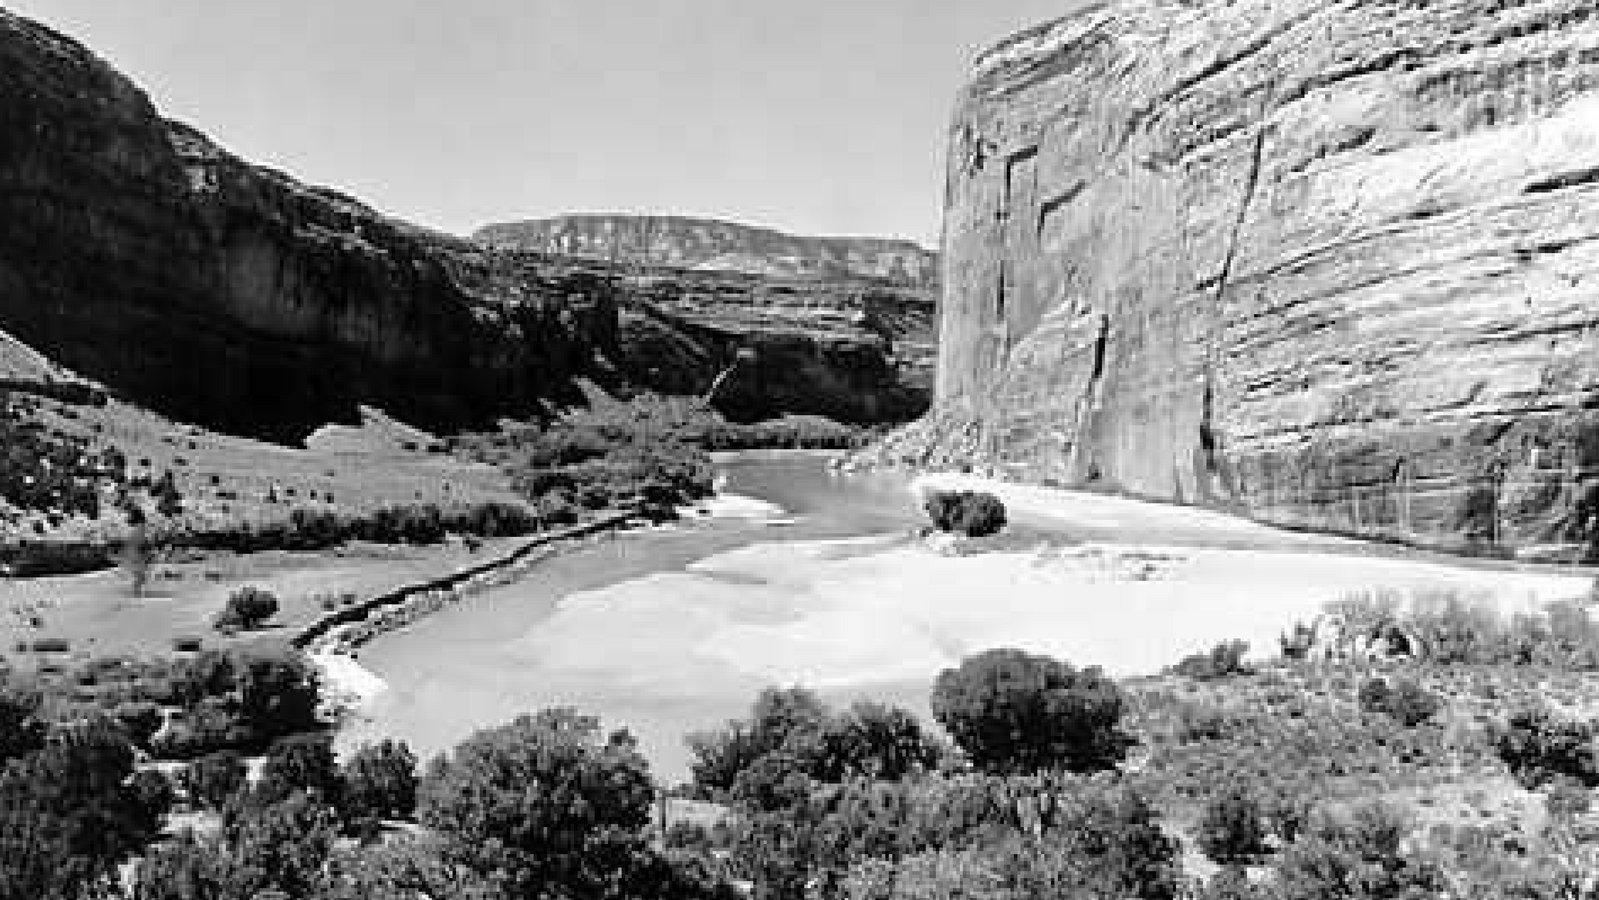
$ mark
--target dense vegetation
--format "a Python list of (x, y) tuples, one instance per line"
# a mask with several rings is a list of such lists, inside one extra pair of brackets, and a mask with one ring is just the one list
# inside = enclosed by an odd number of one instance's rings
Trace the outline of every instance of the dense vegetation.
[[(11, 897), (115, 897), (115, 866), (140, 855), (133, 896), (146, 900), (297, 898), (731, 897), (741, 882), (758, 898), (1176, 900), (1593, 900), (1599, 840), (1590, 794), (1599, 781), (1599, 725), (1587, 711), (1594, 695), (1583, 630), (1568, 608), (1513, 621), (1469, 604), (1384, 607), (1389, 618), (1487, 647), (1511, 633), (1547, 634), (1563, 649), (1442, 664), (1415, 652), (1242, 662), (1242, 645), (1226, 643), (1155, 678), (1118, 685), (1093, 668), (1008, 649), (977, 654), (938, 676), (931, 704), (951, 743), (899, 708), (864, 702), (836, 710), (802, 687), (765, 690), (745, 718), (691, 738), (693, 781), (681, 791), (723, 810), (719, 823), (680, 821), (662, 831), (652, 822), (658, 790), (632, 739), (572, 710), (551, 710), (479, 733), (421, 770), (405, 745), (386, 741), (336, 761), (315, 717), (316, 688), (292, 658), (210, 653), (167, 664), (103, 663), (70, 680), (89, 694), (40, 698), (14, 684), (0, 698), (0, 872)], [(194, 833), (157, 838), (167, 808), (191, 809), (213, 824)], [(1341, 606), (1348, 634), (1361, 635), (1371, 602)], [(170, 782), (138, 759), (191, 757)], [(265, 753), (256, 779), (247, 778), (242, 753)]]
[(15, 508), (67, 515), (99, 516), (102, 508), (101, 489), (114, 490), (126, 483), (126, 460), (114, 450), (92, 451), (86, 440), (69, 435), (50, 432), (29, 414), (38, 400), (0, 393), (0, 499)]
[(510, 424), (493, 434), (469, 434), (453, 439), (456, 450), (500, 467), (513, 476), (517, 490), (540, 509), (598, 509), (621, 506), (640, 506), (653, 515), (668, 517), (672, 507), (711, 494), (713, 473), (708, 452), (718, 450), (778, 447), (840, 448), (859, 442), (859, 431), (818, 417), (794, 416), (748, 425), (730, 423), (701, 399), (645, 394), (626, 401), (598, 398), (588, 407), (567, 411), (550, 422)]

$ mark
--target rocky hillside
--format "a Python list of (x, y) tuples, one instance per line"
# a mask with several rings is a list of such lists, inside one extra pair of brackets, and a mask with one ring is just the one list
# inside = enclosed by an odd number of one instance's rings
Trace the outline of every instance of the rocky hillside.
[(627, 264), (748, 273), (782, 277), (868, 278), (921, 287), (932, 287), (937, 281), (937, 255), (908, 241), (873, 238), (799, 237), (769, 229), (712, 220), (667, 216), (640, 216), (595, 214), (489, 225), (476, 232), (476, 239), (495, 246), (582, 257)]
[(1273, 522), (1458, 546), (1519, 547), (1592, 536), (1599, 441), (1599, 11), (1589, 0), (1360, 0), (1331, 4), (1315, 0), (1119, 0), (1016, 36), (981, 57), (952, 122), (937, 415), (884, 450), (887, 457), (927, 463), (974, 462), (1026, 477), (1235, 509)]
[[(652, 368), (633, 356), (622, 322), (642, 309), (614, 266), (565, 264), (539, 255), (496, 250), (397, 221), (335, 191), (308, 186), (230, 155), (192, 128), (162, 119), (141, 90), (79, 44), (36, 23), (0, 10), (0, 329), (81, 375), (173, 418), (242, 434), (295, 440), (326, 421), (357, 421), (363, 402), (427, 429), (448, 430), (581, 399), (579, 379), (615, 389), (659, 386), (628, 378)], [(788, 357), (773, 352), (766, 382), (737, 391), (750, 417), (802, 411), (872, 422), (879, 408), (915, 415), (927, 397), (907, 387), (893, 348), (874, 330), (790, 322)], [(705, 388), (743, 347), (740, 327), (726, 327), (716, 342), (687, 332), (671, 338), (685, 349), (670, 383)], [(805, 365), (774, 365), (785, 358), (804, 358)], [(643, 350), (646, 360), (660, 355), (653, 343)]]

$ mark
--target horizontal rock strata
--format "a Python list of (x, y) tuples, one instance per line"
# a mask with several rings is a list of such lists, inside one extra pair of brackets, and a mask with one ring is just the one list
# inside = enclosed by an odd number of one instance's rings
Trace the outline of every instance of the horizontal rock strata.
[(1599, 116), (1599, 8), (1587, 0), (1208, 0), (1122, 0), (1031, 30), (985, 53), (959, 102), (950, 142), (937, 414), (884, 451), (905, 461), (986, 464), (1020, 477), (1234, 509), (1272, 522), (1453, 546), (1516, 547), (1591, 535), (1599, 450)]
[(877, 238), (796, 236), (768, 229), (714, 220), (669, 216), (587, 214), (490, 225), (476, 231), (475, 238), (494, 246), (602, 260), (618, 263), (718, 271), (732, 271), (783, 277), (868, 278), (921, 287), (932, 287), (937, 279), (937, 255), (909, 241)]
[[(729, 378), (726, 396), (743, 418), (818, 412), (860, 422), (916, 416), (927, 404), (932, 369), (926, 352), (898, 346), (865, 323), (840, 328), (827, 317), (852, 316), (870, 283), (818, 283), (807, 290), (822, 314), (814, 325), (788, 311), (753, 309), (782, 291), (725, 292), (713, 313), (678, 331), (687, 318), (661, 311), (658, 330), (634, 327), (654, 296), (694, 306), (699, 275), (659, 275), (646, 292), (631, 287), (638, 267), (564, 260), (465, 241), (390, 218), (347, 196), (241, 160), (185, 125), (164, 120), (136, 86), (73, 40), (0, 9), (0, 330), (81, 375), (170, 417), (240, 434), (295, 441), (327, 421), (358, 422), (361, 403), (433, 431), (476, 426), (582, 400), (581, 381), (616, 390), (675, 387), (704, 391), (747, 345), (772, 345), (766, 366)], [(653, 381), (663, 339), (685, 350)], [(931, 300), (923, 296), (921, 331), (931, 333)], [(763, 324), (781, 320), (781, 341)]]

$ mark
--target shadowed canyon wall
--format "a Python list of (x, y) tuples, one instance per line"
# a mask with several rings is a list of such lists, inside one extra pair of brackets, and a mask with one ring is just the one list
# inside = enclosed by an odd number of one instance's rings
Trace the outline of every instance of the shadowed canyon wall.
[(1016, 36), (983, 55), (960, 98), (950, 137), (937, 412), (879, 451), (901, 463), (989, 465), (1018, 477), (1234, 509), (1271, 522), (1448, 545), (1526, 546), (1592, 537), (1599, 437), (1599, 8), (1589, 0), (1209, 0), (1114, 1)]
[[(792, 412), (824, 414), (851, 421), (905, 420), (926, 408), (932, 361), (909, 351), (868, 319), (812, 324), (799, 317), (757, 309), (771, 291), (723, 291), (722, 314), (693, 318), (655, 309), (648, 342), (633, 342), (640, 329), (628, 327), (658, 295), (687, 303), (702, 292), (698, 273), (659, 273), (648, 296), (633, 287), (636, 268), (585, 264), (483, 246), (388, 218), (346, 196), (240, 160), (189, 127), (164, 120), (137, 87), (72, 39), (0, 9), (0, 330), (125, 397), (176, 418), (240, 434), (295, 440), (326, 421), (356, 421), (358, 404), (376, 405), (417, 426), (447, 430), (581, 400), (580, 379), (614, 390), (669, 387), (703, 391), (741, 349), (754, 349), (760, 365), (730, 377), (726, 401), (746, 419)], [(815, 305), (851, 317), (870, 285), (841, 280), (809, 286)], [(923, 311), (910, 345), (930, 342), (932, 299), (923, 292), (889, 290)], [(664, 340), (677, 349), (669, 375), (650, 380)]]

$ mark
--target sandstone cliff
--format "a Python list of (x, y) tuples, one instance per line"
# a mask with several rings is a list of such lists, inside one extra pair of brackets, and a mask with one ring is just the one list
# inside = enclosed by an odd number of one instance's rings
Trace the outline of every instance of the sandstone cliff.
[(1515, 546), (1592, 537), (1599, 443), (1599, 9), (1589, 0), (1207, 0), (1121, 0), (1019, 35), (983, 55), (958, 104), (950, 139), (937, 414), (883, 452), (909, 462), (989, 464), (1021, 477), (1235, 509), (1273, 522), (1435, 543)]
[[(621, 390), (660, 385), (632, 380), (659, 351), (652, 342), (636, 361), (623, 322), (642, 301), (628, 293), (621, 269), (599, 265), (574, 266), (533, 254), (500, 251), (396, 221), (334, 191), (310, 186), (231, 156), (191, 128), (163, 120), (138, 88), (70, 38), (0, 9), (0, 327), (52, 359), (136, 401), (176, 418), (237, 433), (293, 440), (328, 420), (356, 421), (363, 402), (431, 430), (483, 425), (502, 415), (528, 416), (537, 406), (580, 401), (579, 378)], [(773, 366), (764, 384), (741, 389), (741, 412), (752, 418), (788, 412), (823, 412), (858, 421), (874, 420), (879, 406), (911, 417), (925, 405), (925, 393), (908, 405), (895, 349), (869, 328), (808, 330), (802, 321), (790, 333), (790, 356), (807, 364)], [(669, 383), (704, 388), (735, 355), (743, 334), (730, 325), (712, 346), (687, 333), (677, 340), (698, 354), (679, 358)]]
[(495, 246), (582, 257), (627, 264), (741, 272), (783, 277), (869, 278), (922, 287), (932, 287), (937, 277), (937, 256), (909, 241), (874, 238), (801, 237), (768, 229), (720, 221), (680, 217), (589, 214), (490, 225), (476, 231), (475, 238)]

